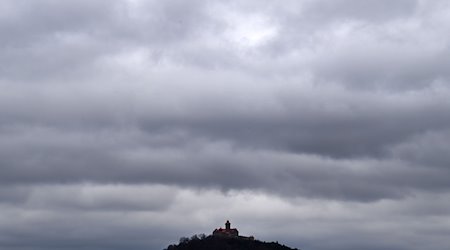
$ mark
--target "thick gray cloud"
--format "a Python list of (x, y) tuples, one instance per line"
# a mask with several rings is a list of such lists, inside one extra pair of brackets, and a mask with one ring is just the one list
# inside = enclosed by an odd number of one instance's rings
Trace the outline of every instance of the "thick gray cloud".
[(181, 236), (210, 231), (227, 219), (236, 220), (242, 232), (264, 240), (277, 240), (304, 249), (442, 249), (450, 243), (445, 237), (450, 229), (445, 208), (450, 189), (449, 148), (450, 107), (449, 66), (449, 4), (445, 1), (310, 1), (230, 1), (57, 1), (1, 1), (0, 6), (0, 234), (0, 249), (161, 249)]

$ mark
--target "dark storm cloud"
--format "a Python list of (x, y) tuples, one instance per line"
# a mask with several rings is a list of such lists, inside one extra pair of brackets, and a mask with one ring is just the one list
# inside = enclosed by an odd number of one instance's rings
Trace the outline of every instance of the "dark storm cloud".
[(75, 70), (83, 64), (92, 59), (94, 55), (101, 54), (103, 49), (91, 39), (91, 35), (100, 25), (113, 20), (111, 14), (113, 4), (103, 1), (72, 1), (65, 3), (58, 1), (35, 1), (31, 2), (21, 1), (3, 1), (2, 18), (0, 26), (2, 60), (1, 74), (3, 79), (24, 79), (31, 81), (50, 78), (54, 75), (68, 73)]
[(106, 56), (122, 51), (127, 52), (139, 46), (149, 46), (156, 58), (166, 49), (170, 49), (170, 44), (175, 43), (196, 35), (197, 29), (203, 26), (207, 18), (202, 11), (203, 6), (194, 1), (189, 1), (189, 7), (183, 1), (176, 1), (163, 3), (155, 1), (128, 3), (124, 1), (75, 1), (63, 2), (48, 0), (50, 1), (21, 2), (5, 1), (4, 16), (0, 25), (0, 33), (2, 37), (2, 67), (0, 72), (3, 79), (31, 82), (35, 82), (42, 79), (64, 81), (68, 81), (82, 78), (87, 74), (95, 74), (97, 61)]
[[(390, 159), (373, 160), (361, 159), (348, 160), (328, 159), (321, 156), (288, 154), (281, 151), (269, 151), (265, 149), (255, 149), (237, 147), (225, 142), (214, 142), (200, 139), (181, 133), (165, 134), (158, 131), (158, 135), (149, 135), (144, 132), (133, 132), (125, 137), (119, 129), (107, 132), (92, 131), (92, 134), (83, 134), (40, 129), (27, 135), (20, 133), (22, 143), (15, 145), (2, 145), (2, 159), (3, 173), (1, 179), (3, 184), (14, 183), (71, 183), (83, 181), (91, 181), (103, 183), (119, 182), (124, 183), (158, 183), (173, 184), (185, 186), (218, 188), (226, 190), (235, 189), (259, 189), (291, 196), (299, 196), (324, 197), (336, 199), (368, 201), (384, 198), (395, 198), (407, 196), (416, 189), (432, 191), (444, 190), (448, 188), (448, 170), (444, 168), (430, 169), (422, 165), (414, 166), (400, 160)], [(44, 139), (38, 140), (32, 139), (38, 134)], [(10, 137), (7, 141), (18, 141), (18, 138)], [(19, 151), (26, 156), (19, 159)]]
[[(308, 222), (313, 232), (303, 231), (305, 244), (315, 249), (370, 249), (413, 249), (418, 244), (408, 245), (422, 230), (408, 221), (419, 213), (426, 216), (419, 221), (432, 225), (433, 215), (444, 216), (443, 203), (432, 202), (449, 194), (449, 96), (449, 4), (445, 1), (285, 1), (281, 4), (270, 1), (223, 2), (175, 1), (4, 1), (0, 4), (0, 249), (50, 249), (90, 247), (94, 249), (145, 249), (148, 244), (158, 249), (174, 234), (191, 233), (190, 222), (204, 221), (195, 230), (211, 227), (196, 209), (215, 219), (223, 198), (240, 208), (231, 212), (245, 220), (265, 218), (262, 227), (279, 228), (278, 236), (294, 243), (298, 237), (289, 233), (299, 230), (284, 214), (294, 215), (301, 205), (295, 204), (296, 200), (313, 204), (307, 212), (315, 218), (324, 217), (325, 224), (295, 219), (295, 223)], [(441, 249), (447, 242), (438, 235), (448, 232), (448, 224), (438, 224), (423, 229), (423, 233), (437, 240), (435, 245), (422, 238), (427, 249)], [(400, 229), (388, 223), (391, 219), (414, 230), (409, 234), (387, 234)], [(338, 210), (332, 219), (314, 211), (329, 205)], [(244, 192), (257, 192), (260, 198), (241, 204)], [(349, 217), (352, 222), (336, 235), (326, 227), (340, 229)], [(323, 242), (322, 232), (334, 244), (313, 245), (314, 241)], [(212, 205), (199, 208), (203, 195)], [(187, 222), (179, 222), (186, 210), (191, 217)], [(346, 214), (342, 207), (355, 210), (355, 217)], [(374, 234), (384, 235), (388, 240), (382, 244)], [(370, 220), (374, 227), (363, 228), (364, 220)], [(289, 205), (273, 201), (281, 196)], [(370, 205), (378, 206), (379, 211), (371, 210)], [(254, 211), (245, 211), (246, 206), (253, 207)], [(350, 240), (359, 231), (358, 240)]]
[(449, 165), (449, 158), (445, 157), (448, 146), (450, 132), (447, 128), (446, 130), (434, 131), (426, 132), (416, 136), (400, 144), (393, 147), (393, 151), (396, 157), (401, 158), (406, 160), (412, 164), (419, 164), (430, 167), (436, 167), (446, 169)]
[[(51, 2), (41, 2), (37, 11), (31, 11), (30, 5), (16, 11), (26, 25), (38, 24), (35, 52), (42, 53), (42, 49), (54, 49), (59, 39), (47, 39), (60, 33), (67, 34), (66, 42), (78, 41), (71, 36), (77, 34), (99, 45), (100, 39), (109, 38), (113, 46), (105, 50), (89, 45), (85, 55), (79, 58), (63, 43), (54, 54), (64, 62), (75, 60), (74, 65), (85, 63), (91, 68), (64, 81), (53, 79), (34, 86), (15, 86), (15, 78), (4, 78), (2, 135), (5, 139), (2, 147), (3, 183), (75, 183), (80, 181), (121, 182), (151, 182), (213, 187), (224, 189), (256, 188), (285, 194), (361, 200), (400, 197), (415, 189), (435, 190), (447, 187), (438, 176), (447, 176), (447, 172), (429, 173), (438, 179), (434, 184), (418, 181), (420, 174), (413, 171), (404, 183), (388, 174), (373, 178), (373, 171), (388, 171), (370, 163), (378, 159), (382, 165), (391, 165), (398, 160), (398, 176), (402, 175), (404, 166), (411, 159), (398, 158), (409, 147), (407, 143), (425, 132), (439, 133), (448, 127), (449, 120), (440, 114), (448, 113), (448, 88), (442, 84), (443, 78), (428, 65), (439, 65), (440, 61), (416, 60), (417, 67), (397, 62), (399, 57), (388, 53), (373, 42), (375, 50), (353, 61), (354, 53), (360, 49), (358, 39), (368, 37), (377, 40), (389, 25), (374, 18), (365, 19), (370, 29), (356, 29), (341, 19), (341, 15), (354, 19), (347, 11), (358, 13), (344, 6), (359, 7), (345, 0), (339, 6), (344, 10), (326, 22), (307, 17), (324, 3), (306, 2), (298, 6), (308, 24), (318, 29), (316, 36), (330, 34), (338, 39), (336, 59), (325, 55), (329, 41), (322, 39), (318, 44), (324, 51), (312, 55), (312, 61), (294, 58), (291, 67), (300, 61), (310, 73), (292, 72), (282, 77), (275, 77), (280, 61), (274, 61), (274, 72), (267, 78), (258, 77), (254, 62), (246, 60), (232, 47), (235, 42), (229, 41), (234, 57), (244, 68), (227, 72), (188, 66), (189, 60), (175, 61), (174, 52), (161, 55), (165, 62), (154, 64), (151, 57), (154, 49), (163, 48), (159, 38), (172, 50), (186, 56), (187, 43), (198, 45), (214, 43), (216, 38), (205, 37), (206, 41), (199, 41), (194, 34), (203, 35), (197, 25), (204, 27), (207, 20), (215, 20), (215, 29), (207, 29), (203, 33), (221, 34), (232, 26), (229, 19), (212, 16), (208, 11), (221, 14), (239, 10), (240, 5), (221, 6), (228, 11), (217, 13), (217, 8), (197, 2), (198, 8), (188, 8), (182, 3), (137, 2), (133, 4), (117, 2), (100, 14), (95, 12), (101, 7), (87, 7), (82, 3), (61, 8)], [(387, 60), (395, 60), (391, 72), (416, 79), (423, 77), (426, 88), (410, 89), (414, 84), (396, 77), (378, 78), (377, 67), (390, 67)], [(335, 173), (328, 167), (330, 158), (338, 166), (347, 160), (354, 160), (371, 171), (364, 174), (347, 170)], [(416, 15), (411, 4), (406, 12), (399, 8), (392, 8), (390, 16), (397, 16), (402, 20)], [(44, 76), (63, 73), (65, 62), (44, 66), (53, 70), (49, 73), (42, 72)], [(318, 157), (317, 167), (310, 171), (303, 157)], [(299, 158), (286, 163), (276, 157), (299, 153)], [(260, 154), (273, 155), (261, 163), (247, 162)], [(361, 90), (372, 82), (382, 82), (378, 91)], [(134, 65), (155, 70), (138, 72), (128, 69), (127, 63)], [(402, 44), (410, 47), (410, 41), (392, 43), (388, 41), (387, 48), (397, 48)], [(427, 50), (414, 53), (417, 58), (434, 58)], [(344, 30), (344, 37), (329, 30), (330, 24)], [(261, 54), (256, 54), (256, 59), (262, 59), (262, 67), (273, 62)], [(53, 7), (74, 17), (62, 20)], [(282, 31), (296, 26), (283, 23), (284, 19), (277, 23)], [(429, 160), (409, 163), (418, 168), (427, 166)], [(287, 42), (281, 33), (269, 43)], [(447, 162), (446, 155), (439, 154), (438, 158), (432, 157), (434, 162)], [(356, 32), (356, 42), (350, 41), (346, 30)], [(285, 186), (278, 187), (281, 178), (289, 178)], [(37, 64), (33, 58), (29, 63), (39, 67), (52, 59)], [(40, 11), (49, 11), (50, 15), (42, 20)], [(374, 52), (380, 54), (381, 61), (372, 60)], [(142, 56), (134, 50), (145, 45)], [(85, 20), (80, 25), (72, 21), (79, 18)], [(267, 14), (267, 8), (252, 14)], [(233, 153), (242, 151), (244, 156), (235, 157)], [(219, 144), (218, 152), (208, 151)], [(62, 23), (55, 26), (44, 24), (48, 22)], [(422, 65), (426, 68), (422, 72), (415, 69)], [(31, 70), (16, 67), (26, 74)], [(115, 47), (131, 52), (113, 51)], [(311, 176), (321, 176), (323, 182)], [(277, 13), (285, 10), (274, 8)], [(336, 184), (341, 191), (334, 191)], [(371, 27), (377, 24), (379, 31)], [(398, 93), (402, 89), (412, 90)]]
[(447, 38), (443, 35), (449, 28), (438, 9), (447, 7), (445, 2), (439, 1), (425, 4), (418, 1), (307, 1), (302, 5), (285, 9), (279, 8), (280, 18), (280, 35), (269, 48), (274, 49), (277, 57), (284, 52), (292, 55), (294, 51), (299, 56), (291, 59), (298, 61), (299, 71), (306, 69), (311, 70), (322, 84), (338, 83), (353, 89), (378, 89), (402, 91), (406, 89), (425, 88), (435, 81), (448, 80), (448, 62), (447, 58), (449, 53)]

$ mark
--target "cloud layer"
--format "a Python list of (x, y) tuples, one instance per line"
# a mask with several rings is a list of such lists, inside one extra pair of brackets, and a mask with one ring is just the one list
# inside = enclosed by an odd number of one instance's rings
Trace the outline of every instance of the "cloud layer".
[(0, 4), (0, 176), (0, 249), (161, 249), (179, 237), (212, 230), (226, 219), (235, 220), (242, 231), (262, 239), (283, 241), (303, 249), (441, 249), (450, 243), (444, 236), (450, 231), (445, 202), (450, 192), (449, 147), (450, 130), (449, 43), (450, 20), (447, 14), (450, 7), (446, 1), (309, 1), (229, 1), (65, 1), (42, 0), (33, 2), (5, 1)]

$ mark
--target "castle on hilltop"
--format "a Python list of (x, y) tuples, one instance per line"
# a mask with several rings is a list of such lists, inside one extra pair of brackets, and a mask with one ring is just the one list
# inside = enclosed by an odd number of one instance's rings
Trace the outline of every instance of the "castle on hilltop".
[(217, 236), (234, 237), (238, 237), (239, 235), (239, 233), (237, 229), (235, 228), (231, 228), (231, 223), (227, 220), (225, 224), (225, 229), (222, 228), (216, 229), (213, 231), (213, 236)]
[(228, 219), (225, 224), (225, 228), (224, 229), (222, 228), (215, 229), (212, 234), (213, 236), (222, 237), (238, 238), (243, 239), (254, 240), (254, 237), (252, 236), (247, 237), (245, 236), (239, 236), (239, 231), (235, 228), (231, 228), (231, 224)]

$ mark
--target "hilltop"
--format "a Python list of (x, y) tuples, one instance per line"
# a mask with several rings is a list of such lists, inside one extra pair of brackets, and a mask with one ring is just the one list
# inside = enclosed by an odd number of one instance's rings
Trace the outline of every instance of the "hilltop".
[(239, 231), (235, 228), (231, 228), (231, 223), (227, 220), (225, 224), (225, 228), (216, 228), (209, 237), (203, 234), (199, 235), (195, 235), (190, 238), (182, 237), (180, 240), (178, 245), (170, 245), (164, 250), (296, 250), (280, 244), (277, 242), (264, 242), (257, 240), (252, 236), (245, 236), (239, 235)]
[(264, 242), (257, 240), (251, 240), (243, 238), (230, 237), (206, 236), (201, 236), (193, 235), (190, 239), (186, 238), (181, 238), (179, 244), (173, 245), (168, 246), (165, 250), (298, 250), (280, 244), (276, 242)]

